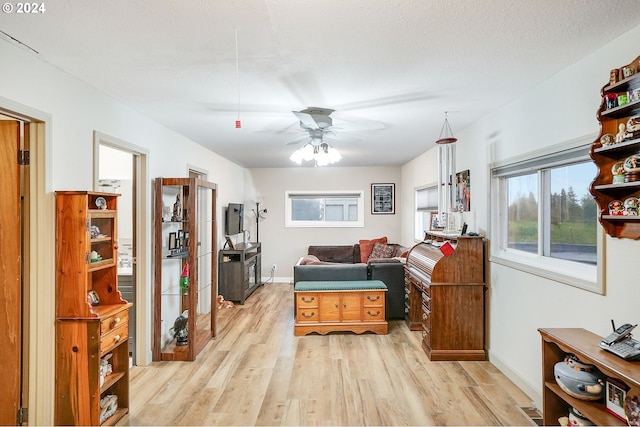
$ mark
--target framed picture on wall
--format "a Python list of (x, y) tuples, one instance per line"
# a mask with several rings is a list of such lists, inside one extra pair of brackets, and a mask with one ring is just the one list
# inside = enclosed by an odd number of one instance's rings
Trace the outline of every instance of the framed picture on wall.
[(373, 183), (371, 186), (371, 214), (395, 214), (395, 183)]

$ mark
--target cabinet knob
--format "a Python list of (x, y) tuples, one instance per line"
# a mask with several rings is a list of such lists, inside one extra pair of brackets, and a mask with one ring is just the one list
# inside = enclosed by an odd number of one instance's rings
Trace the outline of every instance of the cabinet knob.
[(115, 335), (114, 337), (114, 341), (117, 342), (119, 342), (121, 338), (121, 336), (119, 335)]
[(343, 303), (343, 307), (346, 308), (347, 306), (346, 302), (344, 305)]

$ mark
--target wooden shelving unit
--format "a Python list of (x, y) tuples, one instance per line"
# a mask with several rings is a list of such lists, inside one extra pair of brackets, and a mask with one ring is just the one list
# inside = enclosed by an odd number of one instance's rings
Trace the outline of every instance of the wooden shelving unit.
[(244, 304), (246, 299), (261, 285), (261, 245), (258, 241), (246, 244), (238, 244), (235, 249), (224, 249), (220, 251), (219, 258), (219, 292), (226, 300), (239, 302), (240, 304)]
[[(160, 177), (155, 179), (155, 209), (154, 320), (153, 361), (192, 361), (216, 333), (217, 265), (216, 261), (217, 233), (216, 215), (217, 184), (194, 178), (164, 178)], [(188, 313), (186, 345), (179, 345), (171, 330), (177, 318), (183, 313)], [(181, 287), (180, 276), (187, 263), (189, 271), (187, 288)], [(179, 197), (181, 205), (175, 217), (173, 207)]]
[[(117, 263), (117, 194), (74, 191), (56, 191), (56, 337), (55, 424), (60, 425), (113, 425), (129, 411), (129, 351), (128, 346), (129, 308), (133, 305), (122, 299), (118, 286)], [(117, 409), (109, 416), (105, 416), (100, 401), (114, 395), (117, 399)], [(109, 357), (113, 372), (103, 378), (100, 374), (100, 363), (105, 356)], [(88, 298), (91, 291), (100, 299), (98, 305), (93, 305)]]
[[(632, 101), (625, 105), (611, 108), (607, 108), (605, 97), (611, 94), (620, 94), (640, 88), (640, 56), (627, 65), (636, 68), (636, 74), (613, 83), (607, 83), (601, 90), (602, 101), (597, 112), (597, 117), (600, 124), (600, 133), (597, 140), (593, 143), (590, 154), (598, 169), (598, 174), (591, 185), (590, 190), (597, 203), (599, 212), (599, 220), (607, 233), (614, 237), (638, 239), (640, 235), (640, 216), (620, 215), (609, 215), (609, 204), (613, 201), (618, 200), (622, 202), (628, 197), (640, 197), (640, 181), (635, 181), (613, 184), (613, 178), (612, 167), (618, 162), (623, 162), (629, 155), (640, 153), (640, 138), (627, 139), (623, 142), (616, 143), (609, 145), (602, 145), (601, 140), (604, 134), (616, 135), (620, 124), (626, 124), (630, 117), (640, 115), (640, 101)], [(622, 76), (622, 66), (619, 72)]]
[(596, 425), (628, 425), (608, 412), (603, 401), (589, 401), (577, 399), (562, 391), (554, 378), (554, 367), (557, 362), (563, 361), (567, 354), (574, 354), (581, 362), (594, 365), (603, 373), (609, 377), (616, 379), (637, 390), (640, 388), (640, 363), (627, 361), (602, 349), (598, 345), (602, 337), (583, 329), (577, 328), (559, 328), (555, 329), (539, 329), (542, 339), (542, 373), (543, 421), (544, 425), (559, 425), (558, 418), (568, 416), (570, 407), (575, 408)]

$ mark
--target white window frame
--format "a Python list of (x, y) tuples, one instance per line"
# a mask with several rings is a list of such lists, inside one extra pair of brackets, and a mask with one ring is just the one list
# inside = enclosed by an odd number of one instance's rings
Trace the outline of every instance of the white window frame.
[[(285, 191), (285, 227), (327, 228), (353, 228), (364, 227), (364, 191), (360, 190), (354, 190), (350, 191)], [(296, 197), (308, 195), (316, 197), (320, 196), (335, 197), (355, 197), (357, 201), (357, 215), (358, 219), (354, 221), (294, 221), (292, 218), (292, 200)]]
[[(588, 155), (591, 143), (595, 140), (596, 135), (590, 135), (511, 159), (491, 164), (490, 208), (491, 212), (491, 248), (490, 261), (522, 271), (599, 294), (605, 295), (605, 232), (598, 222), (596, 243), (597, 247), (596, 266), (541, 255), (541, 250), (537, 255), (508, 247), (508, 205), (506, 187), (506, 179), (520, 174), (538, 172), (545, 168), (567, 166), (589, 159)], [(550, 195), (541, 193), (541, 180), (539, 180), (539, 205), (541, 210), (539, 216), (539, 231), (547, 227), (541, 222), (550, 220), (542, 211), (542, 198)]]

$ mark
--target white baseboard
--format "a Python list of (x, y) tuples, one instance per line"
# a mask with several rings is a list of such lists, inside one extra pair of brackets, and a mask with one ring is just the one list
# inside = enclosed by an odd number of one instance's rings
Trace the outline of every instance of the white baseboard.
[(532, 405), (541, 412), (542, 410), (542, 396), (540, 391), (525, 380), (513, 370), (497, 356), (493, 352), (489, 351), (489, 361), (495, 366), (510, 380), (515, 384), (526, 394), (533, 400)]
[(262, 277), (262, 282), (263, 284), (276, 283), (293, 283), (293, 277), (288, 277), (284, 276), (286, 277), (272, 277), (274, 278), (268, 277)]

